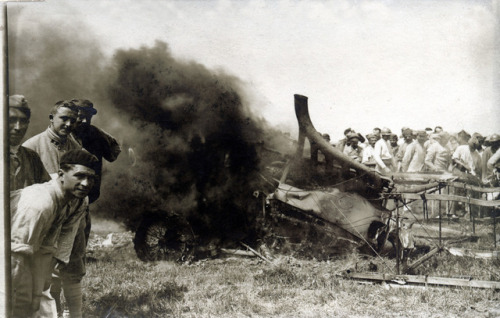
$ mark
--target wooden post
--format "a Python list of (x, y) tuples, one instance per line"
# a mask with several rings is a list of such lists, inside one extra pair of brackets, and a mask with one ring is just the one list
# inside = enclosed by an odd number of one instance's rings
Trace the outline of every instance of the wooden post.
[(398, 199), (396, 196), (395, 200), (396, 206), (396, 255), (396, 268), (398, 276), (400, 273), (400, 251), (401, 245), (400, 247), (399, 228), (400, 224), (399, 223), (399, 210)]
[(2, 190), (1, 203), (3, 207), (3, 215), (0, 219), (0, 228), (4, 229), (3, 234), (0, 235), (1, 239), (0, 248), (2, 250), (0, 260), (0, 266), (3, 270), (0, 273), (0, 290), (2, 289), (6, 292), (2, 294), (3, 299), (0, 300), (0, 317), (11, 317), (11, 296), (12, 292), (11, 288), (10, 235), (10, 203), (9, 166), (8, 123), (8, 75), (8, 42), (7, 5), (5, 2), (1, 5), (3, 10), (0, 20), (0, 32), (3, 32), (2, 37), (2, 49), (3, 57), (1, 60), (1, 68), (3, 71), (1, 90), (1, 102), (3, 114), (3, 119), (0, 124), (3, 133), (2, 146), (0, 151), (0, 155), (3, 160), (3, 164), (0, 170), (0, 179), (4, 180)]
[[(439, 246), (442, 246), (442, 218), (441, 209), (439, 209)], [(441, 193), (441, 187), (439, 184), (438, 189), (440, 195)], [(441, 207), (441, 201), (440, 199), (439, 204)]]
[(495, 250), (497, 246), (496, 231), (496, 217), (494, 214), (493, 219), (493, 232), (494, 244)]
[[(446, 211), (447, 215), (450, 215), (450, 202), (448, 199), (446, 202)], [(447, 193), (449, 196), (450, 192), (450, 188), (448, 184), (447, 186)]]

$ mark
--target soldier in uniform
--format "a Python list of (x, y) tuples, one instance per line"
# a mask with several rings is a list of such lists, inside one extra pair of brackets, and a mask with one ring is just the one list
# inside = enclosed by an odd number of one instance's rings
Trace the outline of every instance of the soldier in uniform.
[(97, 160), (94, 156), (83, 150), (75, 150), (65, 153), (61, 158), (61, 162), (57, 177), (45, 183), (32, 185), (20, 190), (11, 192), (11, 267), (13, 298), (13, 317), (48, 316), (41, 303), (42, 299), (51, 299), (48, 295), (48, 287), (52, 270), (55, 263), (55, 258), (64, 263), (69, 261), (69, 256), (76, 231), (85, 212), (88, 204), (87, 196), (93, 185)]
[(9, 97), (9, 135), (10, 169), (10, 191), (20, 189), (36, 183), (43, 183), (51, 179), (43, 165), (38, 154), (34, 151), (21, 145), (21, 141), (24, 137), (29, 125), (31, 113), (27, 100), (21, 95), (14, 95)]
[(53, 178), (57, 176), (61, 156), (66, 152), (73, 149), (80, 149), (82, 148), (70, 134), (75, 125), (78, 114), (78, 109), (74, 103), (70, 101), (58, 101), (53, 107), (49, 116), (50, 124), (48, 128), (43, 132), (34, 136), (23, 143), (24, 146), (37, 152), (47, 171)]

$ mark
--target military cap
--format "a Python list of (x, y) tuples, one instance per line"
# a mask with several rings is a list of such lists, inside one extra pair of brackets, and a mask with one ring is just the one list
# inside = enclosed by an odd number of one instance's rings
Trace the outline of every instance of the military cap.
[(85, 150), (81, 149), (77, 149), (75, 150), (71, 150), (64, 153), (61, 157), (60, 162), (60, 166), (71, 164), (72, 165), (76, 164), (85, 166), (94, 170), (95, 171), (98, 166), (99, 162), (98, 158), (92, 154)]
[(381, 135), (389, 135), (389, 137), (392, 133), (390, 129), (386, 127), (385, 127), (381, 129)]
[(31, 115), (31, 109), (30, 109), (27, 101), (23, 95), (11, 95), (13, 96), (9, 96), (9, 107), (15, 108), (18, 109), (24, 113), (29, 118)]
[(93, 115), (97, 114), (97, 110), (93, 107), (93, 103), (89, 100), (83, 99), (73, 99), (72, 101), (78, 108), (80, 110), (84, 111)]
[(423, 136), (427, 136), (427, 132), (424, 130), (417, 130), (416, 133), (417, 137), (419, 135)]
[(500, 135), (495, 133), (496, 134), (493, 134), (487, 137), (486, 140), (489, 142), (496, 142), (500, 141)]

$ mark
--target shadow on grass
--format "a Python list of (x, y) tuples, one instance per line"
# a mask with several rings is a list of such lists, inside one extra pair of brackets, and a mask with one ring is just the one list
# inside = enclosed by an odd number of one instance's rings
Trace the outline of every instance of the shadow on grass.
[(99, 298), (92, 301), (92, 306), (95, 309), (91, 316), (98, 317), (106, 317), (110, 318), (127, 317), (152, 317), (157, 316), (157, 313), (162, 313), (162, 315), (174, 315), (176, 311), (176, 303), (184, 299), (184, 295), (188, 290), (186, 286), (178, 285), (174, 282), (167, 282), (158, 287), (147, 291), (138, 289), (120, 290), (114, 290), (106, 294)]

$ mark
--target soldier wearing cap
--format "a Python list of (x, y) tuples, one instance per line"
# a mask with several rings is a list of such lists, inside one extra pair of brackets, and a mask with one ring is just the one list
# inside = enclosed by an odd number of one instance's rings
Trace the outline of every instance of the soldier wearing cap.
[(500, 147), (500, 134), (492, 134), (485, 139), (485, 145), (487, 146), (483, 152), (482, 159), (482, 179), (483, 183), (488, 183), (490, 179), (494, 176), (494, 170), (492, 165), (488, 166), (488, 160), (497, 152)]
[(349, 145), (349, 142), (347, 137), (350, 133), (354, 133), (354, 130), (350, 129), (352, 128), (348, 128), (344, 130), (344, 134), (345, 138), (342, 139), (337, 142), (336, 147), (339, 151), (343, 152), (345, 147)]
[(21, 141), (24, 137), (29, 125), (31, 115), (31, 111), (27, 101), (23, 95), (14, 95), (9, 97), (9, 125), (10, 179), (10, 191), (17, 190), (36, 183), (43, 183), (51, 179), (43, 165), (38, 154), (34, 151), (28, 148), (21, 146)]
[(413, 135), (413, 130), (409, 128), (405, 127), (402, 130), (403, 143), (400, 144), (398, 150), (395, 155), (395, 160), (397, 164), (396, 171), (401, 171), (401, 164), (405, 153), (407, 148), (413, 141), (414, 140)]
[(374, 151), (374, 158), (376, 162), (376, 171), (387, 174), (391, 172), (395, 167), (395, 163), (394, 158), (392, 154), (392, 148), (390, 145), (389, 139), (391, 135), (391, 130), (388, 128), (381, 129), (381, 134), (382, 138), (378, 140), (375, 144)]
[(417, 139), (408, 146), (406, 150), (401, 164), (403, 172), (420, 172), (425, 170), (425, 159), (426, 151), (424, 146), (427, 139), (427, 133), (423, 130), (419, 130), (417, 133)]
[(363, 154), (363, 148), (358, 144), (363, 141), (364, 143), (365, 139), (361, 134), (352, 132), (347, 135), (347, 140), (349, 144), (349, 145), (345, 147), (343, 153), (350, 157), (352, 159), (356, 161), (361, 163)]
[[(72, 133), (75, 138), (81, 145), (85, 149), (96, 156), (100, 163), (97, 173), (100, 178), (102, 171), (102, 164), (103, 158), (110, 162), (112, 162), (116, 160), (121, 151), (121, 148), (117, 141), (113, 136), (91, 124), (92, 117), (98, 113), (91, 101), (84, 99), (73, 99), (72, 101), (78, 108), (78, 117), (75, 126), (75, 128)], [(90, 204), (99, 198), (100, 192), (100, 179), (89, 196)]]
[(29, 148), (38, 153), (47, 171), (53, 178), (57, 177), (60, 159), (63, 154), (70, 150), (83, 148), (71, 135), (76, 122), (78, 114), (78, 109), (74, 103), (70, 101), (58, 101), (53, 107), (49, 115), (50, 123), (48, 128), (43, 132), (32, 137), (23, 143), (23, 146)]
[(56, 178), (45, 183), (32, 185), (22, 189), (11, 192), (11, 241), (13, 306), (13, 317), (28, 317), (34, 315), (44, 317), (48, 316), (47, 308), (40, 304), (44, 298), (46, 302), (51, 299), (48, 295), (48, 284), (54, 263), (54, 258), (63, 264), (68, 262), (75, 234), (88, 204), (87, 196), (93, 185), (97, 160), (94, 156), (83, 150), (74, 150), (66, 153), (61, 157), (61, 164)]

